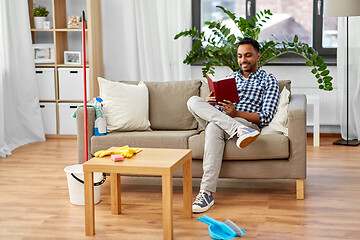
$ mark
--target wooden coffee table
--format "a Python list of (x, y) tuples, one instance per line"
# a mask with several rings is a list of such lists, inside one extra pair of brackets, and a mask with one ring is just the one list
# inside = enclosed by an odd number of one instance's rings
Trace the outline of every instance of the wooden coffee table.
[(192, 173), (191, 166), (192, 152), (188, 149), (169, 149), (143, 148), (143, 150), (131, 158), (127, 158), (123, 161), (119, 162), (115, 162), (111, 160), (110, 156), (99, 158), (95, 157), (83, 164), (85, 191), (85, 229), (86, 235), (95, 235), (94, 202), (93, 172), (101, 172), (110, 173), (111, 179), (111, 210), (112, 214), (121, 214), (121, 181), (120, 174), (131, 174), (162, 176), (163, 233), (164, 239), (172, 239), (173, 235), (173, 205), (172, 198), (173, 192), (172, 175), (174, 171), (183, 166), (183, 190), (184, 218), (192, 218)]

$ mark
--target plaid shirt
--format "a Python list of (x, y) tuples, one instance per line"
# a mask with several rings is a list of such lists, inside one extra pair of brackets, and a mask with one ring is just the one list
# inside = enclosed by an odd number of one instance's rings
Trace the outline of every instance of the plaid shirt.
[(236, 110), (241, 111), (253, 113), (258, 113), (260, 117), (260, 122), (259, 126), (263, 127), (269, 124), (273, 118), (276, 112), (277, 107), (279, 100), (280, 94), (277, 80), (272, 74), (268, 74), (263, 70), (259, 68), (256, 72), (251, 73), (247, 80), (243, 76), (241, 70), (234, 73), (235, 78), (239, 95), (240, 102), (234, 104)]

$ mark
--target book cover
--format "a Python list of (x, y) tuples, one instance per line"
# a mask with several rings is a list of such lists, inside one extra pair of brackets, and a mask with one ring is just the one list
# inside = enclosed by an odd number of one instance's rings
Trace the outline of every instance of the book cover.
[(235, 78), (236, 77), (232, 76), (217, 80), (215, 79), (211, 76), (207, 74), (207, 79), (210, 91), (213, 92), (217, 102), (223, 102), (223, 100), (228, 100), (234, 103), (239, 102), (239, 98), (236, 83)]

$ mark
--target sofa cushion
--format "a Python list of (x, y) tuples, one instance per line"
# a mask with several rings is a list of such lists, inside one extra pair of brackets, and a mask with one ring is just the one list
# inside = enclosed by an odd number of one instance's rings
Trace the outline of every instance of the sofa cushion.
[(111, 147), (120, 147), (125, 145), (129, 145), (131, 147), (137, 147), (144, 148), (148, 147), (155, 148), (165, 148), (188, 149), (188, 138), (193, 135), (197, 134), (199, 132), (196, 130), (188, 130), (186, 131), (145, 131), (123, 132), (114, 132), (105, 136), (92, 136), (90, 142), (91, 140), (91, 154), (93, 154), (97, 151), (107, 149)]
[(149, 109), (150, 113), (149, 116), (152, 130), (184, 130), (195, 129), (197, 126), (197, 122), (187, 108), (187, 100), (192, 96), (199, 96), (201, 82), (197, 80), (193, 80), (189, 81), (158, 82), (145, 82), (146, 85), (149, 91)]
[[(271, 159), (285, 159), (289, 157), (289, 141), (287, 137), (283, 135), (275, 134), (270, 134), (266, 135), (260, 135), (255, 142), (250, 145), (244, 149), (240, 149), (236, 146), (236, 142), (237, 138), (235, 137), (230, 140), (227, 140), (223, 157), (223, 160), (255, 160), (264, 159), (262, 160)], [(202, 159), (203, 157), (205, 138), (205, 133), (203, 130), (201, 133), (190, 137), (189, 140), (189, 148), (193, 151), (192, 153), (193, 159)]]
[(291, 80), (278, 80), (279, 90), (282, 91), (284, 86), (285, 86), (288, 91), (290, 92), (290, 97), (291, 95)]
[(141, 82), (137, 85), (131, 85), (119, 82), (111, 81), (98, 77), (100, 96), (103, 100), (103, 108), (107, 124), (107, 129), (109, 132), (114, 131), (119, 131), (150, 130), (149, 113), (149, 98), (148, 90), (145, 84)]
[(201, 80), (200, 95), (200, 97), (204, 98), (205, 100), (206, 98), (209, 94), (210, 92), (208, 84), (205, 80)]
[[(148, 89), (149, 93), (149, 119), (151, 124), (151, 128), (155, 130), (186, 130), (195, 129), (197, 126), (197, 122), (187, 108), (187, 100), (192, 96), (199, 96), (200, 92), (201, 80), (190, 80), (188, 81), (158, 82), (144, 82)], [(119, 82), (130, 84), (138, 84), (140, 81), (121, 81)]]
[(288, 128), (287, 124), (288, 116), (288, 112), (289, 100), (290, 92), (284, 87), (281, 92), (280, 97), (280, 99), (275, 116), (269, 124), (269, 125), (262, 128), (262, 134), (272, 134), (274, 133), (283, 134), (288, 137)]

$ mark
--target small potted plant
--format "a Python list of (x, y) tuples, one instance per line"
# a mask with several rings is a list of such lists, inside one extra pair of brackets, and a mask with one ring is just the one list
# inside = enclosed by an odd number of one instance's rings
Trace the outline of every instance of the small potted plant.
[(34, 8), (33, 12), (35, 27), (37, 29), (42, 29), (43, 27), (43, 22), (47, 19), (45, 18), (49, 15), (49, 11), (47, 11), (46, 7), (42, 6), (37, 6), (39, 7)]

